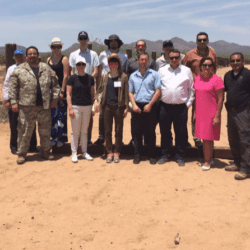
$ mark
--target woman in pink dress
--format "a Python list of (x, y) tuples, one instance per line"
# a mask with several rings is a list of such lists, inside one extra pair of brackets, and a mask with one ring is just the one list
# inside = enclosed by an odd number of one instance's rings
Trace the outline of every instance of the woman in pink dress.
[(204, 164), (202, 164), (202, 170), (210, 170), (210, 163), (212, 159), (214, 144), (213, 140), (219, 140), (220, 138), (221, 116), (221, 112), (223, 104), (224, 96), (224, 84), (221, 78), (214, 74), (216, 68), (212, 59), (213, 58), (207, 57), (209, 58), (203, 58), (200, 63), (201, 75), (197, 76), (194, 83), (195, 95), (195, 112), (194, 119), (196, 119), (195, 126), (195, 137), (203, 139)]

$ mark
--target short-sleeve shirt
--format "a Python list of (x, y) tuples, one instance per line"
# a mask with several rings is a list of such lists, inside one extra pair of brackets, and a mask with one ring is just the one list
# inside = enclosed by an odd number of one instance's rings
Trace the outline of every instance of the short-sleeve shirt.
[(208, 50), (205, 56), (199, 53), (199, 51), (197, 48), (197, 47), (187, 52), (183, 60), (183, 65), (184, 65), (190, 68), (193, 74), (193, 79), (195, 80), (196, 77), (201, 74), (201, 71), (199, 65), (201, 60), (206, 57), (211, 57), (213, 60), (216, 67), (217, 69), (217, 59), (216, 52), (210, 47), (208, 47)]
[(91, 94), (91, 86), (94, 86), (94, 79), (91, 75), (87, 74), (86, 74), (83, 76), (81, 76), (74, 74), (68, 79), (67, 84), (68, 86), (72, 86), (72, 105), (83, 106), (87, 106), (92, 105)]
[(94, 68), (99, 66), (99, 62), (97, 53), (94, 51), (87, 48), (85, 52), (81, 52), (81, 50), (79, 49), (71, 53), (69, 59), (69, 63), (71, 67), (75, 69), (75, 74), (77, 74), (76, 65), (76, 57), (80, 55), (80, 56), (84, 57), (86, 61), (86, 65), (85, 72), (86, 73), (90, 75), (93, 73), (94, 69)]
[[(102, 75), (108, 73), (110, 70), (108, 63), (108, 56), (112, 54), (113, 53), (109, 50), (107, 50), (102, 52), (101, 52), (99, 56), (99, 64), (102, 65)], [(120, 58), (122, 63), (122, 66), (123, 68), (128, 59), (126, 54), (120, 51), (117, 53)]]
[(143, 77), (139, 71), (139, 70), (136, 71), (130, 76), (129, 81), (129, 92), (133, 93), (134, 95), (135, 101), (141, 103), (149, 103), (151, 100), (155, 92), (155, 90), (161, 88), (161, 83), (160, 74), (157, 72), (153, 70), (148, 68)]
[[(136, 56), (135, 58), (131, 58), (127, 60), (125, 67), (125, 72), (128, 76), (128, 78), (129, 78), (131, 74), (138, 70), (139, 70), (139, 64)], [(148, 68), (153, 69), (151, 70), (156, 70), (156, 66), (155, 62), (151, 59), (149, 59)]]
[(225, 91), (227, 92), (226, 99), (226, 107), (229, 108), (240, 108), (250, 104), (250, 72), (247, 68), (243, 68), (236, 76), (233, 71), (230, 71), (226, 73), (224, 79)]

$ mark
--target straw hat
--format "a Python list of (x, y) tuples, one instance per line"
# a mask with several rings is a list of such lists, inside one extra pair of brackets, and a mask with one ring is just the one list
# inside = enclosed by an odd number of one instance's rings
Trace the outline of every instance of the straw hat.
[(63, 46), (65, 44), (61, 43), (61, 42), (60, 38), (56, 37), (54, 39), (53, 37), (51, 44), (49, 46), (51, 47), (53, 45), (59, 45)]

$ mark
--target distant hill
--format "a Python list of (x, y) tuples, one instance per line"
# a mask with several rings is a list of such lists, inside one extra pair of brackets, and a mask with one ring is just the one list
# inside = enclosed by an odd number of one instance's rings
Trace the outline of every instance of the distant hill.
[[(228, 55), (234, 52), (242, 52), (243, 54), (250, 55), (250, 46), (245, 46), (233, 43), (229, 43), (225, 41), (221, 40), (218, 41), (209, 43), (209, 47), (210, 46), (215, 50), (217, 54), (222, 55)], [(185, 53), (191, 49), (195, 48), (196, 47), (196, 43), (192, 41), (188, 42), (182, 39), (177, 37), (174, 37), (171, 39), (174, 45), (174, 47), (181, 51), (183, 53)], [(160, 53), (162, 52), (162, 48), (163, 40), (152, 41), (146, 40), (147, 50), (148, 52), (157, 51), (155, 52)], [(91, 42), (92, 44), (92, 49), (98, 53), (98, 54), (102, 51), (107, 49), (107, 46), (99, 43), (100, 39), (95, 39), (95, 41)], [(79, 43), (74, 43), (68, 48), (64, 50), (63, 49), (63, 54), (68, 55), (79, 48)], [(133, 42), (129, 44), (124, 44), (121, 48), (122, 51), (125, 51), (126, 49), (130, 49), (135, 47), (135, 42)], [(1, 47), (0, 48), (0, 54), (5, 54), (5, 46)], [(17, 45), (17, 48), (21, 48), (25, 50), (25, 47), (21, 46), (22, 45)], [(46, 52), (40, 52), (43, 53), (50, 53), (50, 51)]]

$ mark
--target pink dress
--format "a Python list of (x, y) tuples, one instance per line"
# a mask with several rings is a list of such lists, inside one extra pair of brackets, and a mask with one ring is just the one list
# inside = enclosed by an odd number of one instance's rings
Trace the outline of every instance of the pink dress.
[(221, 78), (216, 75), (214, 75), (209, 78), (204, 78), (200, 75), (195, 78), (194, 86), (195, 92), (195, 106), (196, 112), (195, 133), (195, 137), (206, 140), (220, 140), (220, 132), (221, 126), (219, 125), (215, 127), (213, 125), (213, 120), (216, 114), (217, 108), (217, 104), (216, 91), (224, 88), (224, 84)]

